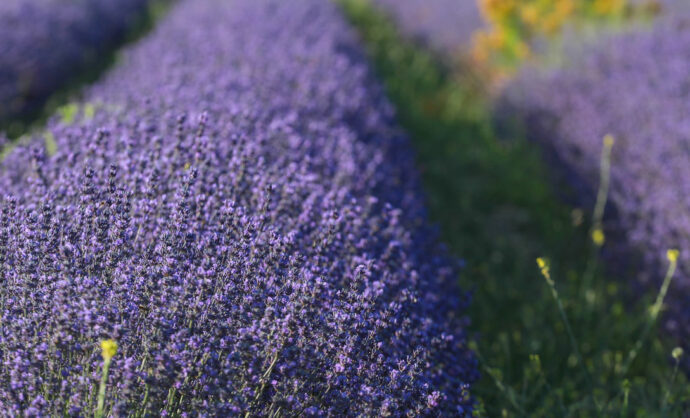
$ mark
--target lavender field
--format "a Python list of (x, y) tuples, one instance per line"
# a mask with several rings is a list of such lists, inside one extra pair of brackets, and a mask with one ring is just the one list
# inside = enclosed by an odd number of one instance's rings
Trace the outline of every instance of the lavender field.
[[(0, 416), (149, 417), (242, 417), (685, 416), (690, 412), (690, 182), (690, 126), (685, 122), (690, 64), (690, 15), (681, 1), (637, 2), (532, 1), (300, 0), (179, 0), (165, 2), (165, 13), (151, 11), (160, 1), (12, 0), (0, 3), (0, 233)], [(149, 26), (118, 51), (113, 50), (143, 18)], [(558, 30), (534, 29), (544, 19), (559, 20)], [(523, 44), (530, 50), (515, 64), (513, 53)]]
[(70, 2), (59, 0), (4, 0), (0, 5), (0, 100), (0, 122), (5, 122), (36, 111), (49, 96), (75, 77), (88, 64), (93, 65), (98, 58), (103, 58), (104, 52), (125, 36), (155, 1), (149, 0), (120, 0), (116, 2), (100, 0), (81, 0)]
[[(575, 66), (555, 73), (538, 75), (528, 70), (506, 93), (501, 111), (525, 120), (531, 136), (550, 149), (556, 159), (555, 164), (569, 167), (568, 181), (581, 185), (583, 199), (593, 195), (597, 182), (601, 138), (608, 133), (616, 139), (611, 158), (611, 202), (617, 212), (607, 228), (619, 239), (611, 249), (613, 261), (625, 251), (636, 251), (638, 256), (625, 257), (630, 265), (625, 272), (628, 280), (647, 286), (657, 285), (668, 248), (690, 249), (690, 178), (686, 173), (690, 168), (690, 128), (687, 117), (690, 112), (687, 87), (690, 64), (690, 33), (686, 20), (673, 18), (659, 25), (657, 29), (642, 33), (632, 33), (609, 40)], [(690, 278), (688, 274), (690, 251), (681, 251), (678, 276), (669, 296), (665, 327), (682, 342), (690, 342), (690, 329), (683, 324), (690, 324)], [(557, 86), (559, 95), (548, 93)]]

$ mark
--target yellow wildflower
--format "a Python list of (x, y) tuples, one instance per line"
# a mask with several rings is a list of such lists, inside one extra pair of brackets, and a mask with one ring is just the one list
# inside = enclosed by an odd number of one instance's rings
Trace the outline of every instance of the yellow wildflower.
[(117, 352), (118, 346), (116, 340), (111, 339), (101, 341), (100, 345), (102, 352), (102, 356), (105, 361), (108, 362), (114, 357)]
[(595, 228), (592, 232), (591, 234), (592, 240), (595, 244), (596, 245), (600, 247), (604, 244), (605, 240), (605, 235), (601, 228)]
[(538, 22), (540, 17), (538, 8), (532, 4), (528, 4), (520, 8), (520, 16), (523, 22), (529, 26), (535, 26)]
[(515, 1), (511, 0), (480, 0), (480, 10), (487, 20), (493, 21), (506, 19), (510, 16), (517, 5)]
[(488, 43), (491, 49), (498, 50), (505, 46), (507, 39), (507, 35), (503, 29), (499, 27), (493, 29), (493, 31), (489, 33), (488, 38)]
[(573, 14), (575, 10), (575, 3), (571, 0), (561, 0), (556, 3), (555, 11), (555, 15), (561, 19), (561, 23)]
[(626, 4), (626, 0), (596, 0), (593, 6), (595, 13), (602, 16), (615, 15), (621, 14)]
[(603, 141), (605, 146), (608, 148), (612, 148), (615, 142), (615, 138), (610, 134), (605, 135), (605, 136)]
[(541, 271), (541, 273), (545, 278), (550, 279), (550, 274), (549, 267), (545, 259), (540, 257), (536, 259), (537, 264)]
[(677, 361), (682, 357), (683, 353), (683, 349), (681, 347), (677, 347), (672, 350), (672, 357)]

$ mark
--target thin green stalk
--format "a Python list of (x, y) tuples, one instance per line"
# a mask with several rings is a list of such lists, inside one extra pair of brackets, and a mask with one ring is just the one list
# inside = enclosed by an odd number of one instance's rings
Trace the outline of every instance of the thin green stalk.
[(141, 414), (142, 417), (145, 417), (147, 414), (148, 405), (149, 389), (149, 385), (147, 382), (145, 388), (145, 393), (144, 398), (142, 404), (144, 408)]
[(622, 413), (625, 415), (627, 412), (629, 404), (630, 383), (628, 379), (625, 379), (622, 384), (622, 388), (624, 393), (623, 408)]
[(106, 390), (107, 381), (109, 368), (111, 363), (109, 359), (104, 361), (103, 370), (100, 383), (98, 397), (97, 409), (95, 414), (95, 418), (102, 418), (104, 415), (104, 409)]
[(600, 158), (600, 181), (593, 213), (593, 218), (590, 236), (594, 244), (593, 250), (588, 261), (582, 282), (581, 293), (590, 290), (595, 270), (596, 251), (604, 244), (605, 238), (603, 230), (603, 219), (609, 193), (610, 185), (611, 155), (612, 149), (615, 141), (612, 135), (606, 135), (603, 140), (603, 146)]
[[(262, 382), (261, 386), (254, 399), (254, 402), (258, 401), (267, 386), (268, 380), (277, 362), (279, 356), (277, 351), (276, 352), (268, 368), (265, 372), (262, 377)], [(245, 418), (247, 418), (251, 415), (249, 411), (245, 413)]]
[(515, 397), (514, 393), (511, 389), (506, 387), (501, 380), (496, 374), (484, 361), (477, 349), (475, 349), (475, 353), (477, 356), (485, 372), (491, 377), (495, 384), (497, 388), (505, 397), (510, 403), (520, 414), (524, 416), (526, 412), (518, 403)]
[(671, 395), (671, 391), (675, 381), (678, 371), (680, 363), (680, 359), (683, 353), (682, 348), (676, 347), (672, 352), (672, 356), (675, 360), (675, 364), (673, 372), (661, 406), (662, 413), (666, 412), (668, 406), (668, 402)]
[(530, 359), (533, 364), (538, 376), (542, 379), (547, 390), (547, 394), (555, 394), (562, 416), (567, 416), (568, 412), (563, 402), (561, 397), (555, 391), (551, 384), (549, 382), (546, 375), (543, 371), (541, 364), (540, 355), (531, 355)]
[(112, 359), (117, 352), (117, 344), (114, 340), (111, 339), (105, 340), (100, 343), (103, 361), (104, 361), (102, 374), (99, 389), (97, 407), (95, 414), (95, 418), (102, 418), (104, 415), (106, 391), (108, 373)]
[(600, 184), (595, 205), (593, 221), (594, 227), (601, 227), (605, 208), (607, 202), (610, 185), (611, 151), (615, 141), (612, 135), (606, 135), (604, 138), (602, 151), (600, 159)]
[(651, 331), (657, 320), (669, 287), (677, 266), (678, 250), (668, 250), (667, 257), (669, 261), (669, 266), (665, 277), (655, 302), (651, 308), (650, 316), (648, 320), (641, 336), (636, 342), (634, 346), (628, 354), (626, 361), (622, 367), (620, 374), (624, 376), (628, 372), (629, 368), (634, 361)]
[(590, 394), (592, 401), (596, 403), (593, 392), (594, 386), (593, 381), (584, 361), (584, 359), (579, 349), (576, 338), (574, 334), (561, 300), (555, 287), (555, 283), (551, 277), (549, 267), (546, 261), (542, 258), (538, 258), (537, 262), (542, 274), (550, 288), (552, 295), (555, 300), (562, 320), (566, 329), (573, 350), (584, 372), (587, 383), (590, 389)]

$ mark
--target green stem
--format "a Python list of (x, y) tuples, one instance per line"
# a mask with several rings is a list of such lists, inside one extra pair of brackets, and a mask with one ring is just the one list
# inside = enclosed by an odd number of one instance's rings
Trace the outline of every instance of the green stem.
[[(600, 182), (597, 194), (595, 205), (593, 212), (593, 220), (590, 232), (590, 238), (594, 231), (603, 229), (603, 220), (605, 208), (607, 203), (610, 185), (611, 153), (613, 145), (613, 138), (609, 136), (605, 137), (603, 147), (600, 158)], [(582, 292), (589, 290), (594, 276), (596, 255), (599, 246), (596, 242), (589, 259), (582, 283)]]
[(510, 403), (521, 415), (525, 415), (526, 412), (521, 406), (515, 398), (515, 394), (512, 388), (506, 387), (503, 383), (500, 378), (487, 363), (481, 354), (478, 347), (472, 347), (473, 350), (483, 369), (491, 378), (498, 389)]
[(633, 348), (629, 353), (625, 363), (621, 369), (621, 375), (623, 376), (627, 373), (629, 368), (634, 361), (651, 331), (657, 320), (674, 274), (677, 266), (677, 262), (670, 262), (667, 272), (658, 295), (655, 302), (651, 308), (651, 314), (640, 338), (636, 342)]
[(95, 414), (95, 418), (102, 418), (104, 415), (104, 409), (105, 401), (106, 389), (108, 374), (109, 369), (111, 361), (109, 358), (108, 360), (104, 360), (103, 371), (101, 378), (99, 390), (98, 397), (97, 409)]
[(610, 184), (611, 153), (613, 144), (612, 138), (607, 136), (604, 141), (604, 145), (602, 150), (600, 162), (600, 185), (598, 192), (594, 210), (593, 219), (594, 227), (601, 227), (605, 208), (608, 196)]
[(573, 332), (569, 321), (555, 285), (555, 283), (549, 274), (543, 274), (544, 277), (551, 290), (552, 295), (555, 300), (562, 320), (566, 329), (573, 350), (578, 360), (582, 367), (588, 385), (592, 391), (590, 395), (592, 397), (592, 401), (596, 403), (593, 391), (594, 388), (592, 379), (583, 357), (578, 347), (577, 341)]
[(677, 359), (676, 362), (672, 375), (669, 385), (664, 396), (661, 409), (662, 413), (666, 412), (669, 401), (669, 399), (671, 395), (671, 391), (673, 387), (678, 371), (680, 362)]

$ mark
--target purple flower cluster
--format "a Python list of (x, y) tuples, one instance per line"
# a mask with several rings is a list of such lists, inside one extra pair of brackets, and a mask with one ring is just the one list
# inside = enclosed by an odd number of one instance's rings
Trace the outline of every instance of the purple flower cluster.
[(418, 39), (436, 51), (443, 54), (452, 55), (465, 50), (469, 48), (473, 33), (484, 26), (476, 0), (373, 0), (374, 4), (391, 15), (404, 33)]
[[(614, 245), (612, 251), (618, 260), (625, 256), (627, 265), (634, 267), (625, 273), (627, 277), (637, 277), (635, 282), (648, 289), (656, 289), (665, 270), (667, 248), (680, 249), (679, 271), (669, 293), (669, 311), (666, 316), (665, 326), (686, 348), (690, 348), (690, 180), (690, 83), (690, 21), (685, 18), (662, 19), (657, 28), (618, 36), (603, 43), (579, 62), (568, 68), (549, 73), (525, 72), (506, 92), (499, 107), (499, 114), (515, 116), (526, 122), (529, 134), (542, 143), (584, 199), (591, 203), (591, 196), (598, 186), (598, 170), (603, 136), (610, 133), (615, 137), (611, 163), (612, 187), (610, 196), (614, 218), (607, 223), (611, 233), (622, 246)], [(631, 257), (630, 250), (643, 252), (641, 258)]]
[(94, 412), (102, 363), (98, 342), (110, 337), (119, 343), (107, 383), (106, 406), (112, 415), (289, 416), (462, 416), (470, 414), (474, 403), (468, 387), (477, 377), (476, 359), (466, 345), (464, 309), (469, 298), (456, 287), (456, 269), (427, 223), (409, 144), (394, 125), (390, 106), (372, 77), (356, 39), (332, 3), (320, 0), (235, 0), (190, 0), (181, 2), (145, 41), (126, 52), (123, 63), (86, 94), (85, 105), (95, 108), (95, 115), (80, 115), (74, 124), (55, 121), (48, 128), (58, 148), (49, 156), (40, 139), (12, 151), (0, 165), (0, 265), (0, 408), (6, 414), (88, 416)]
[(122, 36), (127, 28), (148, 4), (150, 0), (78, 0), (74, 1), (54, 0), (1, 0), (0, 5), (0, 120), (14, 116), (27, 110), (58, 88), (82, 65), (99, 54), (116, 39)]

